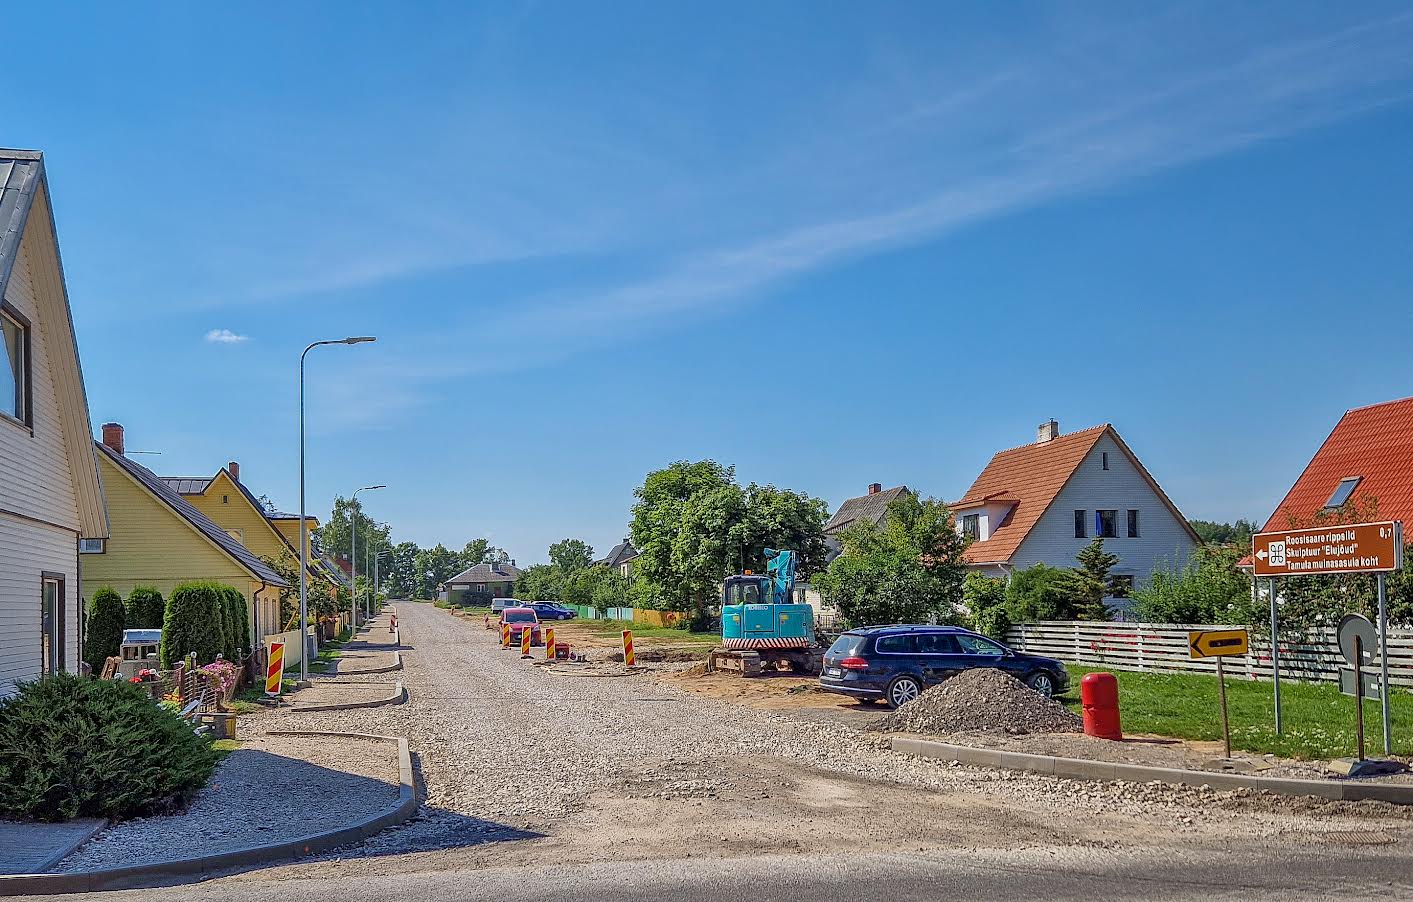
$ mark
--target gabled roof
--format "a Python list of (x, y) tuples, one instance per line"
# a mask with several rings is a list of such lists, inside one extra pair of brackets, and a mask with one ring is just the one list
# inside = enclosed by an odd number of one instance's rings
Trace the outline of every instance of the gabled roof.
[(628, 539), (624, 539), (623, 541), (614, 546), (604, 558), (596, 563), (609, 567), (617, 567), (640, 556), (640, 553), (636, 550)]
[(961, 500), (950, 506), (955, 510), (991, 503), (1010, 504), (1010, 510), (984, 541), (975, 542), (966, 549), (965, 558), (970, 563), (1003, 563), (1009, 561), (1099, 440), (1106, 435), (1112, 439), (1195, 541), (1201, 542), (1180, 512), (1110, 424), (1104, 424), (1032, 444), (997, 452)]
[(514, 581), (519, 579), (521, 572), (518, 568), (508, 562), (479, 563), (446, 580), (446, 585)]
[(108, 536), (108, 517), (96, 457), (91, 451), (92, 431), (79, 355), (42, 155), (35, 151), (0, 149), (0, 299), (4, 298), (33, 211), (39, 214), (34, 235), (41, 235), (49, 240), (36, 242), (32, 250), (36, 262), (51, 267), (57, 278), (52, 290), (35, 291), (50, 363), (50, 372), (61, 411), (59, 426), (68, 452), (70, 472), (76, 498), (81, 536), (98, 539)]
[(170, 488), (166, 482), (146, 468), (96, 441), (94, 447), (151, 494), (257, 578), (271, 586), (288, 587), (289, 583), (242, 544)]
[(847, 499), (824, 526), (825, 533), (834, 534), (858, 522), (881, 523), (886, 514), (889, 503), (906, 493), (911, 494), (910, 490), (904, 485), (853, 498)]
[(1357, 504), (1371, 498), (1376, 500), (1378, 519), (1413, 521), (1413, 397), (1347, 410), (1265, 524), (1264, 531), (1286, 529), (1292, 517), (1298, 522), (1306, 523), (1322, 510), (1341, 480), (1347, 477), (1361, 477), (1349, 501)]

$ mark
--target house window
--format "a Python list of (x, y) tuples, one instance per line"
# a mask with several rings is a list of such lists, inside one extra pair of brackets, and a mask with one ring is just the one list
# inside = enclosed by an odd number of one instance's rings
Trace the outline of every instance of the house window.
[(28, 320), (7, 304), (0, 304), (0, 329), (3, 333), (4, 366), (0, 368), (0, 412), (28, 426), (33, 425), (30, 413), (30, 325)]
[(1101, 463), (1102, 469), (1106, 471), (1110, 469), (1109, 464), (1109, 458), (1107, 452), (1101, 452)]
[(484, 593), (486, 590), (486, 583), (480, 583), (476, 585), (475, 591), (479, 593)]
[(60, 575), (47, 573), (42, 575), (41, 588), (41, 673), (45, 675), (60, 672), (64, 669), (64, 578)]
[(1139, 510), (1130, 508), (1127, 512), (1127, 536), (1130, 538), (1136, 538), (1140, 536), (1139, 527)]
[(975, 514), (968, 514), (963, 517), (962, 524), (962, 532), (964, 536), (970, 539), (975, 540), (979, 538), (979, 515)]
[(1342, 478), (1325, 505), (1325, 510), (1336, 510), (1349, 501), (1354, 491), (1362, 478), (1358, 476)]
[(1083, 538), (1087, 537), (1086, 522), (1086, 510), (1074, 510), (1074, 536), (1077, 538)]
[(106, 552), (106, 540), (101, 538), (81, 538), (79, 541), (79, 552), (83, 554), (101, 554)]
[(228, 504), (229, 502), (229, 496), (227, 495), (222, 495), (222, 504)]
[(1117, 538), (1117, 510), (1096, 510), (1096, 536), (1103, 538)]
[(1134, 583), (1134, 577), (1131, 575), (1113, 575), (1111, 578), (1111, 587), (1110, 596), (1117, 598), (1129, 598), (1132, 591)]

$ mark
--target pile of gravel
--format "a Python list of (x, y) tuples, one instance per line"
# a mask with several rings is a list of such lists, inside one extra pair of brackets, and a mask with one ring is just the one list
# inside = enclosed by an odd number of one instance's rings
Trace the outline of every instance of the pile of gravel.
[(1082, 719), (1058, 703), (1043, 696), (998, 669), (968, 669), (923, 693), (880, 720), (873, 728), (880, 731), (939, 735), (967, 731), (1002, 732), (1012, 734), (1078, 732), (1082, 731)]

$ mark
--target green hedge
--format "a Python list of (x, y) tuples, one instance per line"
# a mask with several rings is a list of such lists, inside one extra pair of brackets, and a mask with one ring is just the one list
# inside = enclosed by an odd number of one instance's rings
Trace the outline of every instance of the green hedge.
[(89, 603), (83, 650), (83, 657), (95, 674), (101, 671), (107, 657), (119, 655), (126, 618), (124, 603), (122, 598), (112, 587), (104, 586), (95, 591)]
[(160, 660), (164, 668), (170, 668), (188, 654), (195, 652), (198, 664), (209, 663), (225, 651), (224, 625), (228, 615), (223, 601), (225, 585), (209, 582), (193, 582), (180, 585), (174, 589), (166, 607), (160, 651)]
[(226, 612), (225, 622), (227, 627), (224, 646), (227, 660), (236, 661), (242, 652), (248, 652), (251, 647), (247, 602), (245, 597), (239, 590), (229, 586), (223, 586), (223, 600)]
[(0, 817), (57, 821), (80, 817), (124, 818), (172, 809), (207, 782), (218, 759), (211, 746), (173, 713), (153, 703), (147, 692), (126, 682), (94, 680), (60, 672), (35, 682), (19, 684), (14, 695), (0, 700)]
[(126, 602), (127, 629), (159, 629), (163, 627), (165, 612), (165, 601), (161, 593), (153, 587), (138, 586), (131, 591)]

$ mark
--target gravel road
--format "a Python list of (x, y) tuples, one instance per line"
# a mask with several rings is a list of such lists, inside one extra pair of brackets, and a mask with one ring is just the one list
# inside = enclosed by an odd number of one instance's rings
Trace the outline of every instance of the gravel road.
[[(1210, 862), (1243, 845), (1259, 850), (1275, 842), (1301, 848), (1303, 856), (1355, 856), (1413, 839), (1411, 813), (1385, 806), (1260, 797), (1247, 793), (1149, 785), (1086, 783), (909, 758), (886, 750), (887, 738), (834, 723), (807, 721), (686, 693), (650, 675), (597, 679), (557, 677), (497, 647), (493, 634), (426, 604), (398, 604), (405, 669), (384, 678), (402, 678), (410, 700), (399, 706), (344, 712), (291, 712), (267, 719), (270, 727), (355, 730), (408, 736), (426, 785), (426, 802), (418, 820), (339, 853), (341, 873), (373, 875), (562, 862), (782, 854), (814, 855), (950, 851), (1039, 853), (1063, 856), (1100, 847), (1116, 859)], [(262, 879), (304, 878), (318, 872), (318, 862), (260, 872)]]

